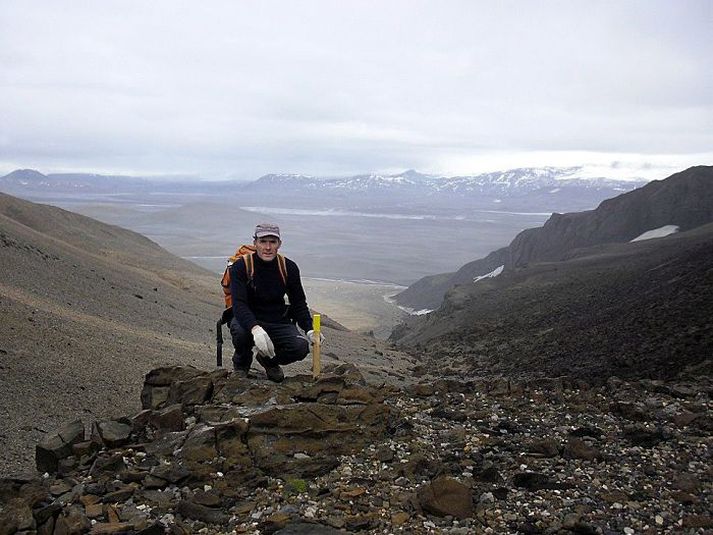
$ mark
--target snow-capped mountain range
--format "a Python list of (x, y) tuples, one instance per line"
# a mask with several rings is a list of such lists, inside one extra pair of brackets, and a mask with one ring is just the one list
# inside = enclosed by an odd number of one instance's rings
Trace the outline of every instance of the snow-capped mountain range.
[(581, 167), (542, 167), (538, 168), (523, 168), (466, 176), (444, 176), (425, 174), (412, 170), (397, 174), (364, 174), (346, 177), (319, 177), (295, 174), (269, 174), (251, 182), (186, 180), (176, 181), (146, 178), (76, 173), (44, 174), (32, 169), (16, 170), (0, 179), (0, 191), (20, 196), (25, 195), (35, 200), (54, 196), (124, 194), (140, 195), (177, 194), (212, 196), (222, 199), (235, 198), (242, 205), (283, 206), (294, 207), (296, 202), (305, 207), (379, 208), (390, 207), (401, 210), (456, 210), (489, 209), (543, 212), (591, 209), (603, 200), (641, 186), (648, 181), (634, 179), (628, 180), (594, 177)]
[(248, 185), (248, 189), (257, 191), (276, 188), (286, 191), (330, 190), (347, 192), (396, 191), (419, 193), (488, 194), (498, 195), (515, 193), (522, 194), (538, 190), (568, 187), (606, 189), (622, 192), (636, 188), (647, 181), (642, 179), (620, 180), (603, 177), (595, 178), (586, 178), (581, 175), (582, 167), (545, 167), (541, 168), (523, 168), (473, 175), (452, 177), (424, 174), (411, 170), (398, 174), (367, 174), (348, 177), (319, 177), (295, 174), (269, 174)]

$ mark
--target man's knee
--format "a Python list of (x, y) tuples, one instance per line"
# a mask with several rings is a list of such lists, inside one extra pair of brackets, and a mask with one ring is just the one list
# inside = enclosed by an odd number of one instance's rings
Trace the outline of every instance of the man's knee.
[(307, 339), (300, 335), (294, 337), (290, 344), (283, 348), (282, 349), (277, 356), (277, 358), (280, 364), (288, 364), (299, 361), (304, 360), (309, 352), (309, 343)]
[(287, 351), (296, 360), (302, 360), (306, 357), (309, 352), (309, 343), (307, 339), (300, 335), (296, 335)]
[(301, 336), (298, 336), (296, 344), (296, 353), (300, 356), (299, 360), (303, 360), (306, 357), (310, 350), (309, 343), (307, 339)]

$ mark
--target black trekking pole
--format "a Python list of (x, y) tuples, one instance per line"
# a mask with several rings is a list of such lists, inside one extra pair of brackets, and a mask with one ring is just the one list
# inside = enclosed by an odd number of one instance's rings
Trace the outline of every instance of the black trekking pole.
[(222, 318), (216, 323), (216, 340), (217, 346), (216, 363), (218, 367), (222, 367), (222, 346), (223, 342), (222, 331), (222, 323), (223, 325)]

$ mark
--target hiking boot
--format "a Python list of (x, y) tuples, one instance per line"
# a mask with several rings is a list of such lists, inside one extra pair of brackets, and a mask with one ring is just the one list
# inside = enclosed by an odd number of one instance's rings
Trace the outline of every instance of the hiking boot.
[(232, 361), (233, 367), (233, 371), (238, 374), (242, 377), (248, 377), (251, 368), (251, 364), (252, 360), (247, 363), (243, 363), (239, 362), (239, 359), (237, 353), (233, 357)]
[(240, 365), (238, 365), (234, 363), (233, 366), (233, 371), (238, 374), (242, 377), (249, 377), (249, 373), (251, 368), (250, 365), (246, 366)]
[(274, 382), (281, 383), (284, 379), (284, 374), (280, 366), (272, 361), (271, 359), (259, 353), (255, 356), (258, 363), (265, 368), (266, 374), (268, 379)]

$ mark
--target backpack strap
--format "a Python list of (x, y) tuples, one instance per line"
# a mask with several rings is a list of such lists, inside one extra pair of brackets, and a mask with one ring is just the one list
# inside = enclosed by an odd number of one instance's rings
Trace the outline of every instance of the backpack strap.
[(253, 279), (254, 273), (254, 268), (253, 253), (247, 253), (242, 256), (246, 267), (247, 280), (250, 281)]
[(287, 285), (287, 272), (286, 261), (284, 256), (278, 253), (277, 256), (278, 266), (281, 277), (282, 278), (283, 284)]

